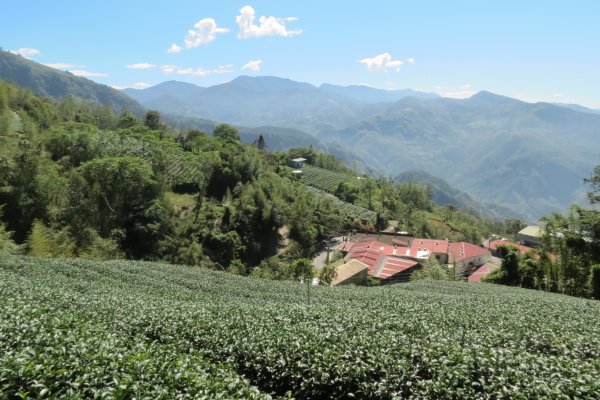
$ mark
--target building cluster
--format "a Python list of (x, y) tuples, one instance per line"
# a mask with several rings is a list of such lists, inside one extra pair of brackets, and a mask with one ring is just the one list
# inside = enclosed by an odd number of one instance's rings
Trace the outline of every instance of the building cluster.
[(344, 259), (336, 268), (337, 276), (331, 285), (356, 284), (365, 284), (369, 276), (383, 284), (409, 281), (412, 273), (426, 265), (428, 260), (436, 260), (440, 265), (451, 268), (456, 277), (465, 278), (470, 282), (478, 282), (484, 277), (500, 267), (500, 261), (497, 257), (500, 246), (512, 246), (517, 248), (520, 254), (524, 254), (540, 244), (540, 232), (538, 227), (527, 227), (518, 234), (519, 243), (514, 243), (504, 239), (492, 240), (481, 246), (466, 242), (450, 242), (446, 239), (435, 239), (381, 236), (374, 237), (366, 236), (343, 241), (338, 248), (344, 255)]

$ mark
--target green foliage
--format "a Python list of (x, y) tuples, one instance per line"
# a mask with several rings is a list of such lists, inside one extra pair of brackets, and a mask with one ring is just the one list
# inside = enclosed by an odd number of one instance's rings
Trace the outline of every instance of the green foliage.
[(444, 281), (450, 279), (447, 269), (440, 265), (436, 259), (432, 258), (425, 261), (423, 267), (413, 272), (410, 277), (410, 281), (424, 280), (422, 279), (440, 280)]
[(62, 258), (74, 257), (74, 241), (65, 230), (58, 232), (56, 232), (46, 226), (41, 222), (37, 220), (33, 223), (27, 242), (28, 255), (39, 257)]
[(376, 288), (318, 287), (310, 288), (311, 304), (307, 304), (306, 285), (249, 278), (197, 268), (152, 263), (63, 261), (7, 256), (0, 259), (0, 365), (0, 398), (14, 398), (19, 391), (33, 397), (74, 398), (115, 397), (130, 398), (268, 398), (360, 398), (364, 399), (401, 398), (568, 398), (597, 399), (600, 395), (598, 383), (600, 338), (596, 325), (600, 315), (600, 303), (565, 296), (492, 285), (476, 285), (460, 282), (422, 281)]
[(144, 121), (144, 125), (150, 129), (153, 130), (159, 130), (163, 127), (162, 124), (160, 114), (158, 111), (148, 111), (145, 115)]
[(330, 285), (332, 281), (334, 281), (337, 277), (337, 271), (336, 266), (330, 263), (322, 267), (320, 271), (319, 272), (319, 281), (327, 285)]
[(224, 141), (232, 143), (239, 142), (239, 137), (238, 132), (236, 128), (230, 125), (226, 124), (218, 124), (215, 128), (212, 135)]
[(591, 267), (590, 281), (591, 291), (591, 297), (600, 300), (600, 265), (596, 264)]

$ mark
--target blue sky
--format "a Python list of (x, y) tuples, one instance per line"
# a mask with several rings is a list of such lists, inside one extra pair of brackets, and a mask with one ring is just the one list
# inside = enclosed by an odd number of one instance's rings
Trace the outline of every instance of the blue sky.
[(318, 85), (325, 82), (343, 85), (364, 84), (387, 89), (413, 88), (453, 97), (467, 97), (482, 89), (530, 101), (570, 102), (600, 109), (600, 1), (376, 1), (199, 1), (42, 1), (20, 0), (5, 2), (0, 30), (0, 45), (6, 50), (18, 51), (36, 61), (85, 76), (97, 82), (117, 87), (144, 87), (168, 80), (179, 80), (207, 86), (231, 80), (240, 75), (274, 75)]

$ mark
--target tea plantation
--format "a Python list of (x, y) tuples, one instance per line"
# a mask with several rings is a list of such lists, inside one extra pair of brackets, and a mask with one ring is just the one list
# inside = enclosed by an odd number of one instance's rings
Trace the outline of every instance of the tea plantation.
[(116, 262), (100, 263), (41, 259), (1, 255), (0, 260), (0, 398), (102, 398), (115, 399), (234, 398), (268, 398), (291, 397), (303, 399), (347, 398), (374, 399), (411, 398), (495, 398), (516, 399), (539, 398), (600, 398), (600, 302), (494, 285), (428, 281), (377, 288), (312, 288), (309, 303), (305, 286), (296, 283), (260, 280), (200, 269), (141, 262)]

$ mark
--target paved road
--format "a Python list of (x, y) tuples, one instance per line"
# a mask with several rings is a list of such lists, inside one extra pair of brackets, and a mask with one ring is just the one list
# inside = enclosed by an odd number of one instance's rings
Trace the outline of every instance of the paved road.
[[(313, 259), (313, 262), (316, 270), (320, 270), (326, 263), (327, 254), (327, 250), (326, 249), (316, 255)], [(329, 242), (330, 244), (329, 246), (332, 254), (333, 251), (342, 240), (342, 239), (341, 235), (340, 237), (336, 237), (332, 238)]]

